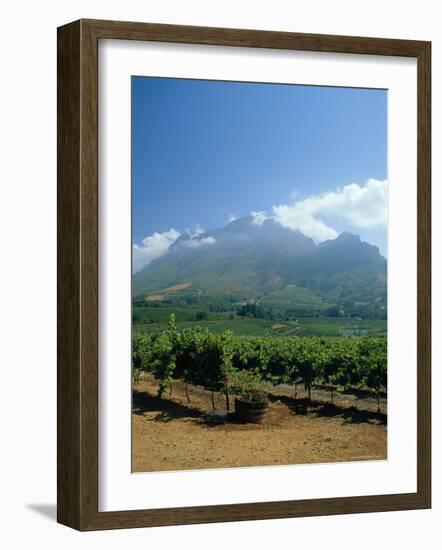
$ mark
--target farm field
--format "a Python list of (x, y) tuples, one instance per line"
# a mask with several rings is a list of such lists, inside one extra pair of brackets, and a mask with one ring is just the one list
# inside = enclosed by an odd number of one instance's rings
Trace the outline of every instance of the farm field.
[(167, 323), (171, 313), (175, 313), (178, 329), (189, 328), (197, 325), (208, 329), (216, 335), (228, 330), (232, 331), (234, 335), (241, 336), (245, 335), (254, 336), (325, 336), (334, 337), (358, 335), (387, 335), (387, 321), (382, 319), (332, 318), (300, 318), (295, 321), (285, 321), (249, 318), (242, 318), (227, 312), (218, 313), (212, 312), (207, 312), (207, 319), (195, 320), (199, 310), (190, 308), (144, 307), (134, 309), (135, 322), (133, 326), (134, 332), (144, 333), (159, 332), (167, 328)]
[[(178, 380), (172, 383), (172, 396), (167, 394), (162, 400), (157, 397), (158, 381), (149, 375), (134, 387), (132, 425), (132, 468), (134, 472), (238, 467), (314, 463), (361, 460), (386, 460), (387, 453), (386, 399), (381, 397), (379, 414), (376, 402), (367, 392), (362, 397), (349, 393), (338, 394), (331, 405), (328, 391), (316, 387), (312, 389), (311, 402), (304, 409), (306, 394), (304, 388), (299, 388), (296, 400), (293, 388), (282, 386), (271, 388), (269, 412), (263, 424), (239, 424), (232, 421), (217, 424), (209, 421), (212, 409), (210, 392), (199, 386), (192, 385), (187, 388), (191, 402), (187, 400), (184, 383)], [(215, 403), (218, 413), (225, 408), (224, 396), (216, 393)]]

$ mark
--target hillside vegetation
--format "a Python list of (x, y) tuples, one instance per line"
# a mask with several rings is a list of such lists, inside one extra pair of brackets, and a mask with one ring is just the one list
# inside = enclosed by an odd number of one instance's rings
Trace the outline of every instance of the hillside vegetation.
[(242, 306), (252, 304), (261, 307), (261, 314), (253, 317), (275, 320), (292, 320), (298, 317), (350, 317), (386, 319), (387, 286), (386, 281), (387, 262), (376, 247), (362, 241), (357, 235), (343, 233), (333, 240), (326, 241), (318, 245), (300, 232), (287, 229), (270, 219), (259, 225), (249, 217), (233, 221), (224, 227), (196, 236), (183, 235), (172, 244), (166, 254), (157, 259), (133, 276), (133, 293), (135, 306), (162, 306), (180, 308), (195, 307), (208, 312), (228, 312), (239, 313)]

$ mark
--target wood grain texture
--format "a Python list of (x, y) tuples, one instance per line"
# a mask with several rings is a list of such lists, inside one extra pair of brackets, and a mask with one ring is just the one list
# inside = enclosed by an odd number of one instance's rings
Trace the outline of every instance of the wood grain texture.
[(417, 192), (418, 228), (417, 242), (418, 246), (417, 257), (418, 281), (417, 296), (418, 301), (417, 308), (417, 363), (418, 367), (417, 378), (417, 422), (418, 474), (417, 479), (418, 491), (431, 508), (431, 43), (426, 43), (423, 47), (418, 58), (418, 132), (417, 155), (417, 172), (418, 188)]
[[(431, 50), (429, 42), (322, 35), (91, 20), (81, 20), (58, 28), (58, 385), (58, 522), (80, 530), (106, 529), (323, 515), (427, 508), (431, 506), (431, 424), (430, 420), (431, 292), (430, 268), (431, 104), (430, 84)], [(309, 500), (110, 512), (98, 512), (98, 122), (98, 41), (103, 38), (326, 52), (416, 57), (418, 64), (418, 332), (418, 385), (417, 389), (418, 427), (417, 493)]]
[(80, 345), (79, 341), (80, 325), (80, 192), (79, 184), (80, 178), (80, 23), (76, 22), (58, 32), (58, 65), (57, 98), (58, 106), (57, 129), (58, 133), (57, 170), (57, 237), (57, 383), (57, 443), (58, 447), (57, 460), (57, 513), (58, 521), (74, 527), (79, 527), (79, 512), (81, 499), (80, 488), (80, 417), (81, 411), (80, 390), (81, 386), (80, 367)]
[(207, 27), (187, 26), (114, 21), (83, 20), (84, 24), (93, 35), (101, 38), (182, 43), (280, 49), (342, 53), (352, 53), (378, 55), (395, 55), (417, 57), (425, 43), (420, 41), (376, 38), (281, 32)]

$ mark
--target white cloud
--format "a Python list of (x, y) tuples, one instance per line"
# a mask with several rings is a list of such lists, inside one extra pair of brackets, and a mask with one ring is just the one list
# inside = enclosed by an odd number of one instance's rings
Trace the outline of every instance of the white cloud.
[(201, 225), (197, 223), (194, 231), (192, 235), (192, 237), (194, 236), (198, 236), (204, 233), (205, 231)]
[(180, 236), (179, 232), (172, 228), (170, 230), (162, 233), (156, 232), (149, 236), (144, 238), (141, 245), (133, 244), (132, 259), (132, 264), (133, 272), (135, 273), (141, 270), (153, 260), (165, 254), (171, 244)]
[(252, 222), (251, 223), (255, 225), (262, 225), (262, 224), (267, 218), (266, 213), (263, 211), (252, 211), (251, 214), (252, 218)]
[(326, 225), (322, 220), (316, 218), (301, 201), (290, 206), (286, 205), (273, 206), (273, 210), (275, 214), (275, 220), (280, 223), (283, 227), (289, 228), (293, 230), (297, 230), (319, 242), (329, 239), (335, 238), (338, 234), (336, 230)]
[(230, 214), (228, 218), (228, 223), (230, 223), (236, 220), (237, 219), (238, 219), (234, 214)]
[(190, 228), (186, 228), (185, 233), (188, 234), (193, 240), (193, 238), (205, 233), (205, 229), (199, 224), (197, 223), (194, 229), (192, 231)]
[[(380, 229), (385, 228), (387, 223), (387, 198), (388, 193), (387, 180), (369, 179), (364, 185), (353, 183), (324, 194), (311, 196), (301, 200), (294, 200), (293, 204), (283, 205), (273, 205), (271, 216), (264, 211), (251, 211), (252, 224), (260, 225), (267, 219), (273, 219), (285, 227), (299, 231), (319, 242), (337, 237), (340, 229), (344, 227), (348, 229), (353, 228), (374, 233)], [(165, 254), (170, 246), (181, 234), (172, 228), (164, 233), (154, 233), (143, 240), (141, 245), (133, 244), (133, 273), (139, 271), (155, 259)], [(190, 238), (181, 242), (185, 247), (194, 248), (217, 243), (214, 237), (200, 237), (205, 231), (198, 223), (193, 231), (188, 231)], [(230, 215), (229, 222), (236, 220), (236, 216)]]
[(201, 247), (201, 246), (215, 244), (217, 240), (213, 237), (209, 236), (204, 238), (198, 239), (193, 239), (185, 240), (181, 241), (181, 244), (185, 246), (190, 248), (194, 248)]
[(272, 208), (275, 220), (285, 227), (299, 231), (319, 242), (337, 237), (338, 231), (334, 228), (344, 223), (356, 228), (367, 229), (385, 227), (387, 222), (387, 180), (381, 180), (369, 179), (363, 186), (353, 183), (337, 189), (336, 191), (309, 197), (299, 201), (295, 201), (292, 205), (277, 205)]

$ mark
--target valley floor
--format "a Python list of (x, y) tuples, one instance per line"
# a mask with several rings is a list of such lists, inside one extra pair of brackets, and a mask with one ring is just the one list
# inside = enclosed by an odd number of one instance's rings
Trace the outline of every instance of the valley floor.
[[(311, 402), (305, 410), (305, 394), (303, 389), (298, 390), (297, 399), (294, 398), (294, 388), (278, 386), (271, 393), (269, 410), (263, 425), (234, 423), (233, 419), (221, 424), (208, 422), (213, 411), (209, 392), (199, 387), (189, 386), (190, 404), (186, 397), (184, 384), (180, 381), (173, 381), (173, 394), (160, 400), (155, 396), (159, 383), (151, 377), (138, 383), (133, 390), (132, 439), (133, 472), (185, 470), (243, 466), (281, 465), (361, 460), (383, 460), (387, 458), (387, 404), (385, 399), (381, 400), (381, 412), (377, 413), (377, 403), (370, 397), (352, 394), (335, 394), (334, 405), (330, 404), (330, 393), (321, 389), (313, 389)], [(225, 408), (224, 396), (216, 394), (216, 405), (218, 412)]]

